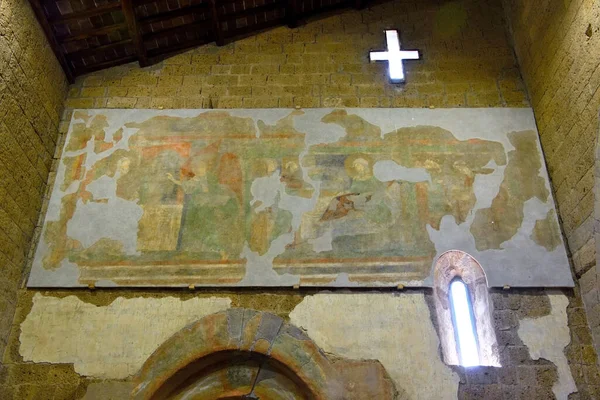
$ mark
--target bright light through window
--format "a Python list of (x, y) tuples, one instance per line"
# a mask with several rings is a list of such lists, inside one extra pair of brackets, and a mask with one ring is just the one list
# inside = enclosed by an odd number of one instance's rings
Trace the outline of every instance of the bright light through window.
[(467, 367), (479, 365), (479, 358), (473, 318), (471, 310), (471, 304), (468, 297), (468, 291), (466, 285), (461, 280), (454, 280), (450, 286), (450, 292), (453, 318), (454, 322), (460, 357), (461, 365)]

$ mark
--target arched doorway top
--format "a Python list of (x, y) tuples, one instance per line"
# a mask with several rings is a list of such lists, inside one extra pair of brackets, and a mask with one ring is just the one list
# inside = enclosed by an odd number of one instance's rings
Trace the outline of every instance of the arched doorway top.
[[(274, 314), (252, 310), (236, 308), (207, 316), (187, 326), (176, 333), (159, 347), (148, 359), (135, 377), (136, 386), (132, 393), (133, 399), (153, 399), (159, 393), (179, 385), (199, 370), (208, 368), (211, 363), (222, 362), (224, 355), (242, 358), (246, 363), (251, 355), (253, 360), (268, 359), (271, 365), (281, 366), (282, 374), (288, 378), (312, 399), (343, 399), (344, 387), (331, 363), (320, 349), (304, 332)], [(179, 376), (187, 369), (186, 376)]]

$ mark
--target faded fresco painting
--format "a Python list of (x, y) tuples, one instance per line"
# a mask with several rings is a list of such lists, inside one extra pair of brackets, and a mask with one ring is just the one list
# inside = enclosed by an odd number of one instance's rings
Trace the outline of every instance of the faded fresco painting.
[(430, 285), (432, 264), (442, 252), (456, 248), (472, 254), (484, 267), (490, 286), (571, 286), (572, 281), (532, 113), (529, 109), (340, 109), (272, 110), (84, 110), (73, 114), (28, 285), (36, 287), (115, 286), (365, 286)]

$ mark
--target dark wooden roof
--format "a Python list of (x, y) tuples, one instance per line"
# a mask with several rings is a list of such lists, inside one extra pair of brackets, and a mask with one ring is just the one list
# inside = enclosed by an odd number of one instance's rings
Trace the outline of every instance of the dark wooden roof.
[(362, 8), (364, 0), (29, 0), (70, 82), (82, 74), (138, 60), (141, 66), (151, 64), (182, 50), (212, 42), (221, 45), (238, 37), (273, 26), (287, 24), (294, 27), (300, 18), (336, 7), (351, 5)]

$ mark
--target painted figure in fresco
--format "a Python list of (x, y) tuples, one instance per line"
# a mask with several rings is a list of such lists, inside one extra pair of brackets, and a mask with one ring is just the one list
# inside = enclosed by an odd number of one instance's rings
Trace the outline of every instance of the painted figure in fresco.
[[(65, 177), (54, 194), (50, 209), (55, 211), (45, 225), (44, 238), (47, 249), (41, 264), (46, 269), (57, 269), (65, 259), (78, 265), (86, 279), (118, 279), (125, 283), (142, 266), (160, 283), (169, 263), (177, 280), (199, 265), (212, 265), (216, 270), (227, 263), (231, 270), (244, 263), (239, 256), (248, 249), (264, 260), (272, 260), (277, 273), (299, 271), (306, 276), (329, 274), (331, 265), (351, 271), (347, 266), (359, 266), (364, 274), (383, 272), (414, 273), (415, 279), (426, 277), (436, 250), (432, 239), (451, 216), (458, 227), (472, 219), (471, 231), (478, 250), (503, 248), (503, 243), (512, 238), (522, 225), (525, 201), (534, 197), (545, 203), (548, 193), (541, 175), (536, 132), (517, 132), (507, 135), (516, 150), (506, 153), (503, 143), (475, 138), (459, 140), (450, 131), (429, 125), (404, 127), (388, 132), (357, 115), (338, 109), (321, 118), (321, 123), (338, 125), (346, 134), (325, 127), (321, 133), (317, 113), (296, 120), (303, 112), (298, 111), (270, 126), (254, 116), (239, 117), (223, 112), (203, 112), (194, 117), (158, 115), (139, 122), (129, 122), (111, 135), (115, 121), (79, 111), (74, 126), (61, 162)], [(483, 180), (488, 174), (492, 185), (501, 186), (490, 207), (474, 209)], [(541, 237), (556, 222), (552, 214), (536, 222), (537, 242), (546, 243), (548, 252), (560, 244), (560, 238), (555, 241)], [(103, 224), (129, 232), (127, 238), (106, 228), (90, 235), (88, 227)], [(507, 207), (514, 211), (509, 218), (501, 218)], [(492, 221), (497, 228), (491, 235), (488, 228)], [(376, 263), (386, 259), (388, 268)], [(103, 273), (97, 266), (110, 266)]]
[(380, 181), (374, 176), (373, 169), (375, 163), (373, 155), (365, 153), (353, 153), (344, 157), (338, 156), (320, 157), (315, 160), (312, 177), (322, 182), (319, 198), (314, 210), (303, 215), (299, 234), (296, 238), (295, 243), (288, 247), (290, 257), (298, 257), (312, 252), (312, 246), (307, 247), (307, 243), (313, 243), (318, 238), (329, 238), (331, 253), (344, 257), (365, 251), (376, 252), (384, 256), (397, 254), (398, 245), (407, 246), (402, 250), (409, 254), (419, 254), (423, 246), (419, 243), (429, 243), (420, 235), (416, 234), (412, 228), (420, 216), (416, 208), (415, 183), (399, 181)]
[(284, 190), (287, 192), (289, 188), (280, 167), (280, 161), (270, 158), (263, 158), (255, 161), (253, 167), (253, 180), (250, 190), (253, 196), (247, 218), (248, 229), (246, 233), (246, 238), (249, 249), (261, 255), (265, 255), (271, 246), (272, 241), (281, 235), (291, 230), (291, 212), (279, 208), (279, 203)]
[[(388, 183), (377, 180), (373, 175), (373, 161), (368, 155), (362, 154), (354, 154), (346, 158), (344, 165), (346, 174), (351, 178), (350, 185), (348, 189), (349, 196), (341, 196), (337, 198), (351, 201), (356, 211), (356, 215), (352, 218), (347, 218), (343, 225), (335, 227), (337, 231), (341, 232), (375, 233), (394, 223), (391, 211), (394, 207), (389, 203), (390, 197), (387, 192), (389, 187)], [(331, 202), (335, 204), (336, 198)]]
[[(299, 234), (293, 247), (320, 237), (328, 236), (333, 238), (345, 236), (352, 237), (362, 237), (363, 242), (370, 240), (367, 236), (377, 235), (378, 239), (370, 243), (376, 249), (389, 245), (386, 230), (395, 223), (397, 216), (391, 211), (398, 208), (399, 197), (393, 193), (397, 188), (393, 185), (377, 180), (373, 174), (373, 161), (368, 154), (356, 153), (349, 156), (335, 160), (332, 166), (331, 161), (324, 159), (326, 168), (317, 166), (318, 174), (312, 178), (323, 182), (318, 200), (314, 210), (303, 215)], [(350, 249), (337, 250), (356, 252), (360, 250), (360, 246)], [(321, 175), (327, 174), (327, 180), (323, 179)]]
[(238, 256), (242, 246), (242, 234), (231, 227), (239, 226), (241, 206), (238, 194), (227, 184), (221, 184), (219, 177), (236, 175), (236, 171), (222, 171), (217, 164), (217, 155), (204, 152), (191, 157), (181, 169), (179, 180), (167, 172), (167, 176), (170, 181), (181, 187), (184, 193), (184, 205), (177, 246), (177, 250), (193, 254), (201, 259), (214, 258), (216, 252), (222, 260)]
[(286, 185), (286, 193), (292, 196), (297, 196), (307, 198), (311, 198), (314, 191), (314, 189), (311, 185), (304, 181), (302, 169), (300, 167), (298, 159), (283, 158), (282, 162), (281, 177), (280, 181)]
[(164, 149), (156, 150), (150, 149), (148, 153), (157, 153), (142, 158), (140, 167), (145, 171), (140, 178), (139, 189), (139, 193), (140, 203), (147, 205), (171, 205), (180, 203), (178, 193), (180, 188), (171, 181), (168, 176), (178, 172), (181, 168), (184, 159), (182, 155), (174, 149)]

